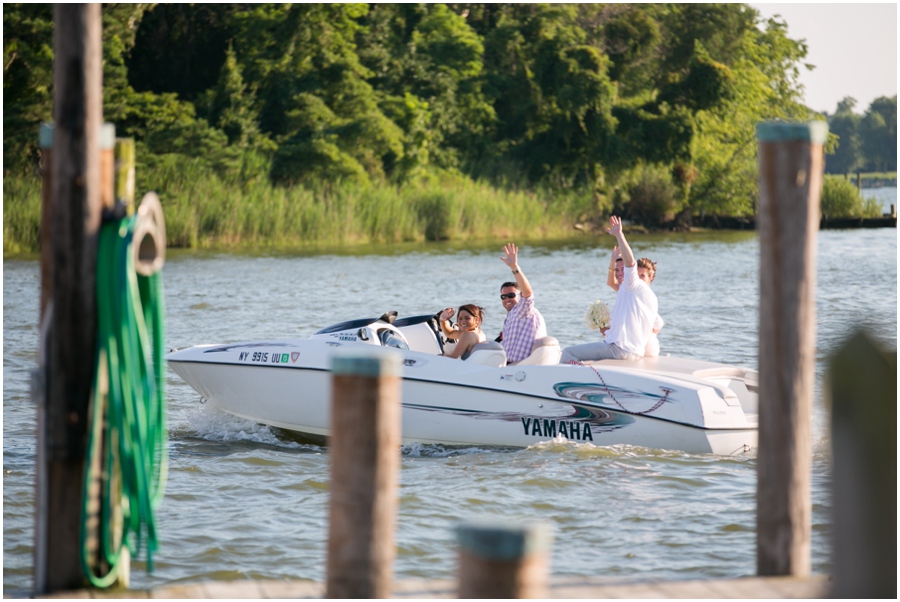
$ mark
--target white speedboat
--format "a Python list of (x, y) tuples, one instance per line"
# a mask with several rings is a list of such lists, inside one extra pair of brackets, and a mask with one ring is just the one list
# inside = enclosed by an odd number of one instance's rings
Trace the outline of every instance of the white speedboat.
[(321, 439), (330, 435), (331, 359), (335, 351), (372, 346), (391, 348), (402, 357), (402, 439), (404, 443), (524, 447), (559, 437), (600, 446), (624, 444), (670, 450), (728, 455), (746, 452), (757, 446), (757, 371), (685, 358), (659, 357), (636, 361), (606, 360), (578, 365), (559, 365), (559, 344), (550, 337), (537, 342), (532, 355), (516, 365), (507, 365), (502, 347), (493, 341), (480, 344), (465, 361), (442, 356), (446, 342), (433, 315), (397, 319), (394, 311), (380, 317), (342, 322), (322, 330), (307, 339), (257, 341), (196, 346), (168, 354), (167, 363), (210, 404), (233, 415)]

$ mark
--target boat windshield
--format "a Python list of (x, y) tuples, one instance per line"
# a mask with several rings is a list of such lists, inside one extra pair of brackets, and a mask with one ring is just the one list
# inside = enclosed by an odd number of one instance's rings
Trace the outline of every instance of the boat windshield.
[(387, 329), (382, 329), (379, 333), (379, 338), (383, 346), (403, 350), (410, 350), (407, 342), (403, 339), (402, 335), (394, 331)]
[(314, 334), (322, 334), (339, 332), (347, 330), (353, 330), (370, 325), (378, 320), (378, 318), (369, 318), (367, 319), (360, 319), (342, 322), (325, 328), (318, 331)]

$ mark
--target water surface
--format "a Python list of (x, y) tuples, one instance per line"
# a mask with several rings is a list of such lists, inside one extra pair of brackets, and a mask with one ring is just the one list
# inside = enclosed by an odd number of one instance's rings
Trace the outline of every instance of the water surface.
[[(670, 580), (741, 577), (755, 574), (755, 459), (752, 455), (729, 458), (628, 447), (603, 448), (569, 443), (548, 443), (521, 450), (410, 446), (403, 449), (395, 573), (398, 578), (454, 578), (456, 565), (453, 526), (467, 519), (547, 520), (557, 529), (552, 564), (553, 574)], [(132, 566), (133, 587), (142, 588), (181, 582), (240, 579), (324, 579), (327, 530), (328, 450), (304, 444), (286, 432), (227, 416), (201, 404), (198, 395), (169, 370), (170, 473), (166, 499), (157, 513), (161, 540), (154, 573), (148, 576), (140, 560)], [(503, 240), (491, 245), (436, 244), (354, 249), (348, 252), (244, 255), (170, 252), (164, 271), (168, 347), (264, 338), (305, 337), (336, 321), (378, 315), (392, 309), (409, 316), (475, 301), (487, 309), (485, 332), (493, 337), (504, 320), (498, 287), (510, 275), (499, 259)], [(759, 247), (753, 231), (631, 237), (636, 254), (659, 262), (655, 288), (666, 325), (659, 337), (663, 353), (757, 367)], [(817, 276), (817, 383), (814, 422), (812, 570), (829, 573), (831, 520), (829, 442), (821, 386), (826, 360), (854, 328), (864, 324), (895, 350), (897, 327), (897, 241), (895, 229), (820, 231)], [(28, 371), (36, 364), (39, 269), (36, 261), (13, 260), (4, 262), (4, 444), (3, 467), (4, 591), (28, 590), (32, 585), (35, 411), (29, 397)], [(596, 299), (612, 302), (614, 293), (604, 286), (612, 237), (523, 246), (519, 257), (550, 331), (564, 346), (596, 339), (583, 323), (585, 308)]]

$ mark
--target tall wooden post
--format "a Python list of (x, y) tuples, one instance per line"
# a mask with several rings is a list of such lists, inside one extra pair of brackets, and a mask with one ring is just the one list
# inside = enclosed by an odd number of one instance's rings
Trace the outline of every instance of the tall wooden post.
[(331, 457), (330, 518), (327, 565), (326, 598), (389, 598), (393, 587), (394, 534), (400, 454), (400, 356), (395, 352), (373, 352), (334, 356), (332, 363), (331, 435), (329, 439), (329, 452)]
[(40, 594), (81, 587), (84, 583), (79, 554), (79, 529), (84, 471), (89, 399), (94, 368), (96, 321), (95, 272), (97, 243), (100, 221), (100, 136), (102, 120), (101, 49), (101, 13), (99, 4), (56, 4), (54, 8), (54, 125), (51, 168), (52, 190), (51, 229), (52, 245), (41, 253), (50, 253), (52, 291), (45, 312), (50, 312), (43, 386), (43, 402), (38, 411), (37, 512), (35, 534), (35, 591)]
[(42, 324), (46, 308), (49, 303), (52, 290), (52, 227), (51, 212), (53, 200), (52, 160), (53, 132), (52, 124), (44, 123), (39, 128), (39, 146), (41, 150), (42, 188), (42, 199), (40, 237), (40, 263), (41, 279), (40, 318)]
[(126, 206), (128, 215), (132, 215), (135, 209), (134, 205), (135, 195), (135, 164), (136, 160), (134, 138), (120, 138), (115, 141), (114, 155), (115, 159), (115, 199), (121, 202)]
[(897, 598), (897, 354), (882, 349), (862, 330), (851, 336), (831, 360), (827, 390), (831, 404), (831, 436), (833, 464), (833, 585), (831, 596), (837, 598)]
[(810, 494), (812, 446), (811, 426), (816, 344), (815, 297), (816, 247), (820, 216), (820, 197), (823, 174), (823, 147), (827, 134), (827, 126), (823, 121), (806, 124), (777, 122), (760, 124), (757, 129), (759, 148), (759, 209), (757, 221), (760, 251), (759, 368), (759, 425), (757, 515), (757, 571), (759, 575), (807, 575), (810, 571), (811, 501)]
[(506, 525), (494, 523), (461, 525), (457, 530), (459, 545), (459, 574), (458, 599), (515, 599), (519, 598), (542, 599), (547, 598), (553, 537), (552, 526), (546, 523), (536, 523), (525, 525)]
[(100, 197), (101, 207), (104, 211), (113, 209), (116, 200), (115, 195), (115, 179), (116, 175), (115, 162), (115, 148), (116, 144), (115, 129), (115, 125), (110, 123), (104, 123), (101, 127), (99, 143), (100, 151), (99, 165), (100, 173)]

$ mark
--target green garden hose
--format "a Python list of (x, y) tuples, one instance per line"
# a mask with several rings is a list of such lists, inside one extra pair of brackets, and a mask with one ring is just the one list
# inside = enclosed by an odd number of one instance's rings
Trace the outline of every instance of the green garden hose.
[[(162, 282), (159, 272), (145, 277), (135, 272), (134, 231), (139, 219), (136, 215), (102, 224), (98, 249), (97, 282), (98, 339), (96, 369), (90, 409), (91, 417), (82, 511), (80, 548), (85, 575), (93, 586), (103, 588), (113, 585), (118, 578), (123, 544), (134, 557), (145, 546), (148, 572), (153, 570), (153, 554), (158, 545), (154, 511), (162, 500), (167, 472), (167, 436), (165, 427)], [(99, 483), (99, 509), (90, 507), (91, 489)]]

